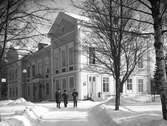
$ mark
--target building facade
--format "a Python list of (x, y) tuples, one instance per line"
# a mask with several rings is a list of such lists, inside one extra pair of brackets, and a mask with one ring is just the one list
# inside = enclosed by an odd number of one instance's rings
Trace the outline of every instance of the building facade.
[(51, 69), (50, 50), (50, 46), (44, 47), (47, 45), (40, 43), (39, 43), (38, 47), (38, 51), (30, 55), (25, 56), (22, 60), (22, 92), (23, 90), (22, 96), (28, 100), (35, 101), (40, 101), (50, 99), (51, 95)]
[[(83, 29), (80, 23), (83, 17), (73, 14), (60, 12), (57, 17), (48, 34), (51, 41), (51, 45), (46, 47), (47, 46), (43, 44), (39, 44), (38, 51), (30, 55), (25, 56), (21, 61), (21, 63), (17, 63), (15, 67), (11, 66), (8, 69), (8, 83), (10, 83), (8, 87), (8, 98), (15, 98), (14, 96), (13, 90), (17, 90), (17, 96), (21, 96), (27, 99), (32, 101), (51, 100), (55, 100), (55, 93), (57, 89), (67, 90), (70, 100), (72, 97), (72, 93), (73, 89), (77, 90), (79, 94), (79, 99), (91, 99), (95, 100), (102, 99), (115, 94), (115, 81), (112, 75), (102, 74), (84, 69), (85, 67), (90, 65), (95, 64), (95, 60), (89, 54), (81, 49), (81, 45), (83, 38)], [(148, 52), (139, 62), (136, 68), (127, 81), (124, 85), (123, 94), (128, 95), (136, 95), (146, 93), (150, 93), (151, 81), (151, 77), (153, 72), (151, 68), (155, 68), (151, 64), (151, 52)], [(16, 67), (18, 68), (17, 73), (20, 72), (19, 77), (22, 81), (16, 84), (10, 80), (10, 76), (15, 76), (9, 71), (14, 71), (16, 74), (16, 70), (11, 70)], [(17, 84), (19, 89), (19, 93), (18, 94)]]
[(12, 47), (10, 47), (7, 53), (7, 65), (8, 63), (7, 68), (7, 84), (8, 88), (7, 93), (7, 97), (11, 99), (15, 99), (19, 97), (22, 97), (22, 78), (21, 65), (21, 61), (19, 61), (17, 50)]
[[(7, 78), (7, 74), (6, 61), (4, 56), (0, 61), (0, 99), (6, 99), (7, 97), (7, 81), (6, 83)], [(2, 48), (0, 44), (0, 52), (2, 52)]]
[[(114, 78), (110, 75), (106, 74), (101, 74), (94, 72), (89, 71), (84, 69), (85, 65), (90, 65), (94, 64), (95, 60), (90, 57), (92, 56), (85, 56), (85, 52), (81, 49), (81, 45), (83, 38), (83, 29), (80, 24), (80, 20), (85, 20), (84, 18), (73, 14), (60, 12), (57, 17), (55, 21), (48, 34), (51, 40), (51, 67), (52, 79), (53, 89), (52, 87), (53, 97), (55, 91), (59, 88), (62, 90), (66, 89), (70, 95), (73, 88), (77, 89), (79, 93), (79, 99), (89, 99), (87, 98), (93, 99), (104, 98), (115, 94), (115, 82)], [(124, 83), (123, 94), (134, 95), (150, 93), (150, 89), (151, 85), (150, 83), (151, 79), (151, 73), (153, 72), (151, 69), (151, 62), (151, 54), (149, 50), (139, 62), (134, 71), (125, 84)]]

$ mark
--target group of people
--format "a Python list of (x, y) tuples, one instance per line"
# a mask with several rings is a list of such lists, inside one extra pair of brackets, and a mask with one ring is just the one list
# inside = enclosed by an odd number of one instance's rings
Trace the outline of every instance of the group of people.
[[(65, 89), (63, 93), (61, 93), (61, 91), (62, 90), (58, 89), (55, 94), (56, 104), (57, 102), (57, 107), (60, 108), (60, 104), (63, 99), (64, 105), (65, 109), (66, 108), (68, 103), (68, 94), (66, 90)], [(74, 90), (73, 88), (72, 96), (73, 100), (74, 108), (77, 107), (78, 93), (75, 88)]]

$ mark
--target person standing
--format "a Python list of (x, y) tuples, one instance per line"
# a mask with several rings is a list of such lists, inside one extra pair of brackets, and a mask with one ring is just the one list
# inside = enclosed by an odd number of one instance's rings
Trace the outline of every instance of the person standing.
[(55, 94), (56, 104), (57, 102), (57, 107), (60, 108), (61, 98), (61, 93), (60, 89), (58, 89)]
[(75, 90), (77, 89), (74, 89), (72, 94), (74, 106), (74, 108), (77, 107), (78, 94), (79, 93)]
[(65, 89), (62, 95), (62, 97), (64, 102), (64, 106), (66, 109), (68, 102), (68, 95), (66, 91)]
[(55, 98), (57, 106), (58, 109), (58, 89), (55, 93)]

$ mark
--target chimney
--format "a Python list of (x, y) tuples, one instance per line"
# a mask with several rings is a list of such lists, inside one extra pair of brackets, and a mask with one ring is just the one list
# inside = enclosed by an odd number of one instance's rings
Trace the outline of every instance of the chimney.
[(49, 44), (42, 43), (38, 43), (38, 50), (40, 50)]

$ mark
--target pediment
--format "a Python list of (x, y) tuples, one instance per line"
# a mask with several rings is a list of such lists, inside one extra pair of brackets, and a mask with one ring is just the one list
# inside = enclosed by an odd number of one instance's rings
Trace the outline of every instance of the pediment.
[(73, 17), (63, 12), (60, 12), (57, 17), (50, 30), (48, 34), (48, 37), (51, 37), (53, 33), (54, 35), (57, 34), (58, 36), (63, 32), (65, 25), (69, 24), (70, 25), (76, 25), (77, 23), (77, 19), (76, 19)]

